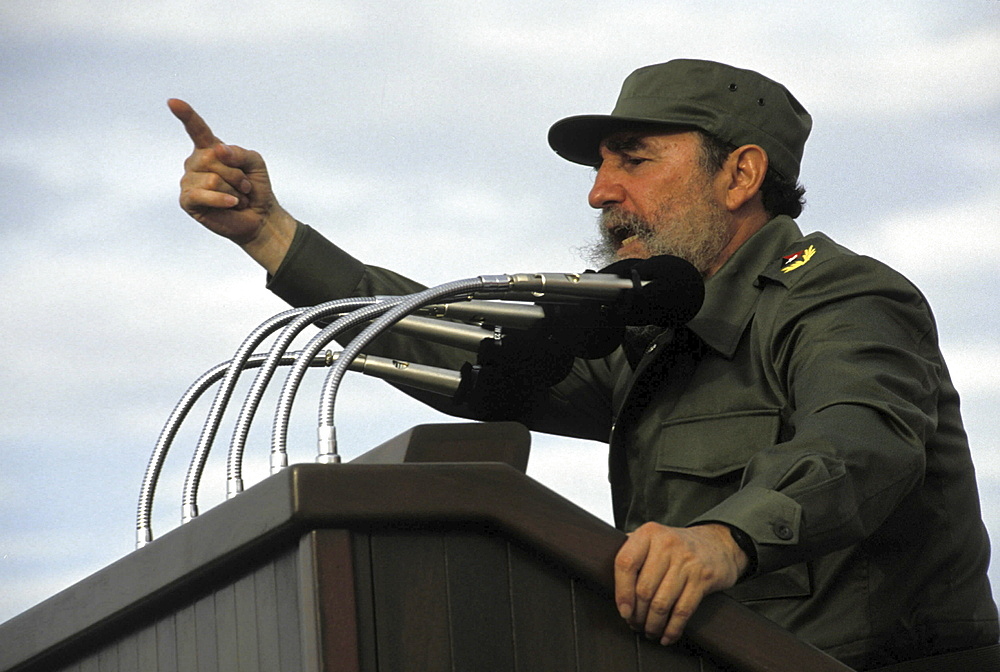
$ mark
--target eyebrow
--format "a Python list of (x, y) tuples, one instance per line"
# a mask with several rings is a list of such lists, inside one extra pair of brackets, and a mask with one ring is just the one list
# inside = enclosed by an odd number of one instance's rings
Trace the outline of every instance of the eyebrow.
[(612, 153), (619, 154), (641, 150), (647, 148), (648, 144), (643, 136), (636, 134), (630, 134), (622, 136), (612, 137), (604, 140), (603, 145)]

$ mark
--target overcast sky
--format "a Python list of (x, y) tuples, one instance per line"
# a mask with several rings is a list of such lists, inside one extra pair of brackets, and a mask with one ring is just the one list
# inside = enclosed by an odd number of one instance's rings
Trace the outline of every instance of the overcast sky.
[[(0, 281), (4, 304), (0, 353), (0, 622), (7, 619), (133, 550), (136, 497), (149, 454), (176, 400), (201, 372), (230, 357), (246, 333), (284, 305), (263, 288), (264, 274), (235, 247), (202, 230), (177, 207), (177, 182), (191, 145), (164, 102), (171, 96), (190, 101), (223, 140), (262, 152), (282, 205), (357, 256), (433, 284), (486, 273), (582, 270), (578, 247), (592, 237), (596, 220), (585, 199), (593, 173), (555, 157), (544, 140), (551, 122), (572, 114), (610, 111), (623, 78), (636, 67), (679, 57), (708, 58), (758, 70), (786, 84), (815, 117), (802, 172), (809, 205), (798, 221), (805, 231), (823, 230), (854, 250), (880, 258), (905, 273), (929, 296), (938, 318), (943, 348), (960, 393), (977, 466), (985, 517), (994, 539), (1000, 539), (1000, 372), (997, 204), (1000, 199), (1000, 3), (995, 0), (818, 3), (757, 1), (738, 11), (732, 2), (531, 1), (498, 3), (248, 0), (241, 2), (4, 0), (0, 5), (0, 178), (4, 187)], [(351, 377), (344, 384), (337, 412), (341, 451), (350, 458), (418, 423), (445, 420), (376, 382)], [(604, 446), (536, 435), (529, 474), (606, 519), (609, 515)], [(206, 409), (198, 406), (168, 461), (153, 519), (157, 536), (179, 524), (180, 485)], [(296, 407), (289, 451), (294, 462), (313, 459), (315, 398), (310, 377)], [(223, 443), (211, 457), (201, 497), (203, 511), (224, 497)], [(247, 485), (266, 476), (267, 434), (254, 431), (247, 452)]]

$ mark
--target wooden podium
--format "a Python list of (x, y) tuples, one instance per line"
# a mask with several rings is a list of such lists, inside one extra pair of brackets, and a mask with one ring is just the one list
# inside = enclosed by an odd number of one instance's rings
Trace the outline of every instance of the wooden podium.
[[(502, 462), (432, 462), (434, 451), (400, 449), (399, 443), (374, 453), (411, 460), (403, 464), (295, 465), (259, 484), (0, 626), (0, 672), (415, 672), (704, 671), (835, 672), (849, 669), (723, 595), (710, 596), (692, 621), (683, 644), (665, 648), (635, 635), (618, 616), (610, 596), (613, 585), (612, 560), (625, 535)], [(439, 442), (451, 456), (457, 440), (452, 436)]]

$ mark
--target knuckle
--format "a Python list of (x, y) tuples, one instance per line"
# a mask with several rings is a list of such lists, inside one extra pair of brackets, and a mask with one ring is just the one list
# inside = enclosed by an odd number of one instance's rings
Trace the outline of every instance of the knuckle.
[(663, 641), (668, 644), (678, 641), (683, 635), (687, 620), (686, 618), (680, 618), (675, 614), (663, 632)]
[(661, 617), (664, 617), (672, 613), (672, 607), (674, 606), (670, 601), (662, 599), (653, 598), (650, 602), (649, 607), (649, 612)]
[(636, 529), (635, 533), (647, 535), (651, 535), (656, 533), (660, 531), (664, 526), (652, 521), (648, 521)]
[(614, 561), (614, 565), (616, 569), (627, 572), (630, 572), (635, 570), (638, 564), (637, 558), (630, 553), (626, 551), (618, 553)]
[(194, 197), (190, 188), (182, 188), (178, 199), (180, 204), (184, 209), (188, 209), (196, 205)]
[(656, 549), (659, 553), (668, 554), (676, 561), (684, 559), (683, 553), (683, 549), (678, 547), (676, 539), (668, 535), (661, 535), (652, 542), (651, 546)]
[(681, 624), (685, 623), (690, 619), (694, 612), (695, 611), (688, 606), (684, 605), (675, 605), (671, 615), (678, 620)]
[(638, 585), (635, 592), (637, 598), (642, 601), (652, 604), (656, 603), (656, 586)]
[(661, 644), (666, 645), (670, 645), (678, 641), (683, 634), (683, 628), (677, 628), (669, 627), (664, 630), (663, 636), (661, 640)]
[(205, 164), (205, 157), (203, 152), (197, 150), (188, 156), (184, 162), (184, 167), (187, 171), (192, 172), (197, 171), (203, 168)]
[(205, 175), (204, 183), (204, 187), (210, 190), (217, 191), (221, 190), (225, 184), (221, 176), (215, 173), (209, 173)]

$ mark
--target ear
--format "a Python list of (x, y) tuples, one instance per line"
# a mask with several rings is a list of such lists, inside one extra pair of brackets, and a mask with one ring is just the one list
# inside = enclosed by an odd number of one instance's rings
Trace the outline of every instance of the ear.
[(760, 191), (768, 166), (768, 158), (766, 152), (758, 145), (744, 145), (733, 151), (728, 158), (721, 173), (725, 180), (725, 205), (729, 211), (734, 212), (755, 199), (759, 199)]

